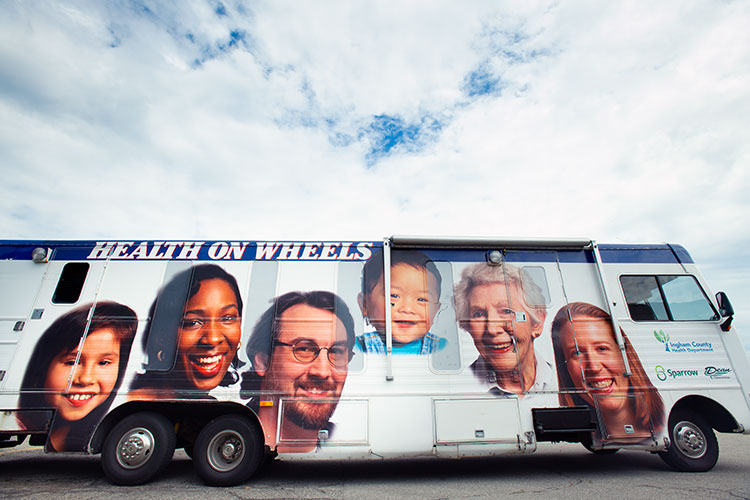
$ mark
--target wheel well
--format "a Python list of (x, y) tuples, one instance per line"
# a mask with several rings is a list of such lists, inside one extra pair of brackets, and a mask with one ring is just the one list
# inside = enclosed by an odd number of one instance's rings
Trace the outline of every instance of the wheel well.
[(703, 416), (714, 429), (720, 432), (732, 432), (738, 427), (738, 423), (730, 413), (722, 405), (711, 399), (701, 396), (694, 395), (685, 397), (676, 402), (671, 411), (673, 414), (676, 410), (697, 413)]
[(199, 431), (209, 422), (215, 418), (227, 414), (238, 414), (247, 418), (256, 425), (259, 431), (262, 429), (258, 418), (254, 411), (244, 405), (228, 402), (218, 402), (214, 401), (198, 402), (194, 401), (184, 402), (134, 401), (122, 405), (111, 411), (98, 426), (91, 440), (89, 447), (92, 453), (101, 453), (104, 441), (112, 428), (122, 419), (134, 413), (147, 411), (157, 413), (166, 417), (174, 424), (177, 435), (177, 447), (184, 447), (192, 444)]

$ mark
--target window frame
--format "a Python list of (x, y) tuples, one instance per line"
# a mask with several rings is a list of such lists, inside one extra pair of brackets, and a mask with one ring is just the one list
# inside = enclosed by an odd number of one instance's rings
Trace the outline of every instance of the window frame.
[[(692, 274), (657, 274), (635, 273), (633, 274), (619, 274), (618, 280), (624, 301), (628, 312), (628, 316), (632, 321), (639, 322), (709, 322), (718, 323), (721, 319), (720, 315), (696, 276)], [(675, 319), (672, 311), (672, 307), (663, 288), (662, 278), (668, 277), (678, 278), (681, 277), (688, 277), (692, 279), (713, 313), (713, 318), (707, 319)], [(654, 278), (662, 303), (668, 319), (638, 319), (634, 318), (630, 307), (630, 302), (624, 285), (622, 279), (631, 277), (638, 278)]]

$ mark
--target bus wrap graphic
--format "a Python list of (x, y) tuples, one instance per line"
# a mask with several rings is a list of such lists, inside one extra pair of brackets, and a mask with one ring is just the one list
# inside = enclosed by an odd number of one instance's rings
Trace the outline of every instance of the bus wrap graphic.
[(665, 344), (665, 349), (668, 353), (670, 350), (668, 341), (670, 340), (670, 336), (662, 330), (661, 329), (658, 331), (654, 330), (654, 335), (656, 339), (660, 342)]

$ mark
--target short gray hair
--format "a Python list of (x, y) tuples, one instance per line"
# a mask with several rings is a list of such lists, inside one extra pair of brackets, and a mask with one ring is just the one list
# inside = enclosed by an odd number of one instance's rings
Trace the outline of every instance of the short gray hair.
[(499, 265), (491, 265), (484, 263), (476, 263), (465, 268), (462, 272), (460, 281), (454, 286), (454, 299), (458, 324), (467, 331), (470, 318), (470, 310), (469, 297), (476, 286), (510, 282), (521, 293), (518, 298), (533, 322), (537, 325), (543, 321), (543, 317), (539, 315), (540, 310), (545, 311), (545, 298), (541, 288), (531, 278), (524, 279), (519, 268), (507, 263), (503, 263)]

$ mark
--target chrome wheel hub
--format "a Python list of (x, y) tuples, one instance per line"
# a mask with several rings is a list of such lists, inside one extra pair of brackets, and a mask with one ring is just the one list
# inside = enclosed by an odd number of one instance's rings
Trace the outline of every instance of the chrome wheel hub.
[(225, 430), (216, 434), (211, 440), (207, 449), (207, 458), (211, 467), (217, 471), (226, 472), (233, 470), (240, 464), (245, 454), (245, 446), (243, 437), (235, 431), (231, 430)]
[(118, 443), (116, 451), (118, 463), (125, 469), (135, 469), (140, 467), (149, 460), (153, 452), (155, 440), (153, 435), (147, 428), (138, 427), (131, 430), (124, 434)]
[(697, 459), (702, 457), (707, 452), (706, 438), (701, 429), (691, 422), (687, 421), (681, 421), (674, 427), (673, 434), (674, 445), (677, 446), (682, 453), (690, 458)]

